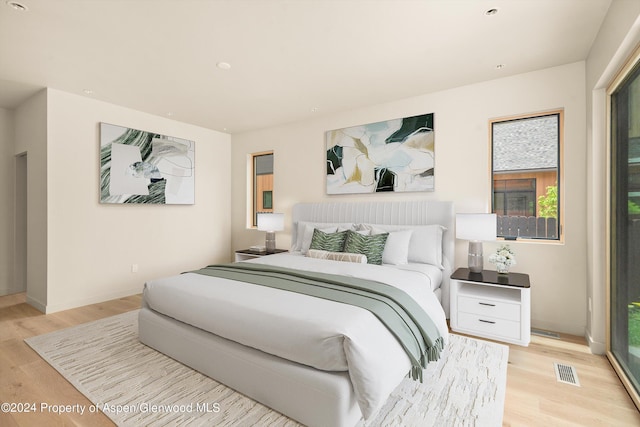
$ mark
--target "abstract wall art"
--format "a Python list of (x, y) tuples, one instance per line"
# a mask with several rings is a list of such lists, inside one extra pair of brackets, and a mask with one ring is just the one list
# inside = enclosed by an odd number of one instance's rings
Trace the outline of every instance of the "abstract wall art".
[(194, 204), (195, 160), (195, 142), (187, 140), (100, 122), (100, 203), (161, 204)]
[(326, 132), (326, 140), (327, 194), (347, 194), (362, 193), (434, 191), (434, 113), (421, 115), (391, 120), (334, 130)]

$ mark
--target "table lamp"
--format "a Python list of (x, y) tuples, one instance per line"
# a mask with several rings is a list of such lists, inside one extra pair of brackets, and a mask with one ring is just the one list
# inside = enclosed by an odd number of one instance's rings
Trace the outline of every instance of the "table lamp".
[(480, 273), (483, 269), (483, 252), (482, 241), (495, 241), (497, 229), (497, 214), (462, 213), (456, 215), (456, 238), (469, 241), (468, 258), (468, 267), (471, 273)]
[(279, 231), (284, 230), (284, 213), (257, 213), (257, 230), (266, 231), (266, 237), (265, 244), (267, 253), (271, 253), (275, 252), (276, 246), (275, 231)]

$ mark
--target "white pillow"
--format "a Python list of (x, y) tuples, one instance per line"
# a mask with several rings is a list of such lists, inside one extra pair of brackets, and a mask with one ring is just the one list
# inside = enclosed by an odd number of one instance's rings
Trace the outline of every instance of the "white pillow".
[(382, 234), (389, 231), (389, 230), (381, 228), (379, 227), (385, 227), (384, 225), (370, 224), (366, 224), (362, 223), (356, 225), (356, 231), (361, 234), (365, 235), (369, 235)]
[[(357, 232), (364, 234), (367, 232), (371, 235), (390, 233), (386, 241), (382, 257), (383, 264), (401, 265), (408, 263), (409, 244), (413, 230), (409, 229), (398, 230), (393, 226), (370, 224), (357, 224)], [(387, 227), (394, 229), (396, 231), (390, 231)], [(405, 225), (403, 228), (407, 228)]]
[(440, 225), (429, 225), (415, 228), (409, 245), (409, 251), (408, 262), (414, 262), (425, 263), (434, 265), (441, 269), (444, 269), (442, 252), (443, 254), (442, 244), (443, 232), (447, 229)]
[(308, 257), (324, 259), (357, 263), (367, 264), (367, 259), (366, 255), (362, 254), (351, 253), (343, 252), (333, 252), (313, 249), (309, 249), (307, 255)]
[[(368, 236), (372, 234), (371, 230), (367, 229), (363, 230), (361, 230), (355, 229), (357, 230), (352, 230), (359, 234), (363, 235)], [(377, 234), (381, 234), (384, 232), (379, 232), (381, 233), (377, 233)]]
[(407, 230), (389, 232), (382, 256), (382, 260), (383, 264), (387, 264), (400, 265), (408, 263), (408, 258), (410, 241), (413, 231), (409, 229)]
[[(439, 224), (429, 225), (397, 225), (375, 224), (358, 224), (357, 229), (362, 230), (370, 229), (372, 234), (379, 234), (384, 232), (388, 232), (406, 230), (413, 230), (409, 243), (407, 262), (411, 263), (424, 263), (434, 265), (443, 270), (442, 243), (443, 232), (447, 229)], [(385, 262), (383, 254), (383, 262)]]

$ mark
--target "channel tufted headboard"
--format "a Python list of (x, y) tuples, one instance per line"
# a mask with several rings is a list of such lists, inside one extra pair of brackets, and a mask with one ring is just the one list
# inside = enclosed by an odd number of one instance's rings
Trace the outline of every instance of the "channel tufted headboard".
[[(443, 253), (444, 267), (441, 300), (445, 313), (449, 318), (449, 280), (454, 265), (455, 243), (455, 215), (453, 202), (443, 201), (399, 201), (395, 202), (350, 202), (340, 203), (336, 202), (322, 203), (301, 203), (293, 206), (292, 219), (294, 225), (301, 221), (342, 223), (346, 222), (396, 225), (423, 225), (440, 224), (446, 228), (443, 237)], [(296, 242), (297, 236), (297, 226), (292, 226), (292, 242)]]

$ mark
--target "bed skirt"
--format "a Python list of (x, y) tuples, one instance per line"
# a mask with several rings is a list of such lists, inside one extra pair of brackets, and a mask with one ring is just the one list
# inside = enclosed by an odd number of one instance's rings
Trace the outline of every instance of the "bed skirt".
[(139, 315), (139, 339), (143, 343), (259, 402), (307, 426), (355, 426), (361, 418), (361, 413), (355, 398), (348, 373), (323, 371), (271, 355), (226, 339), (163, 315), (143, 306)]

